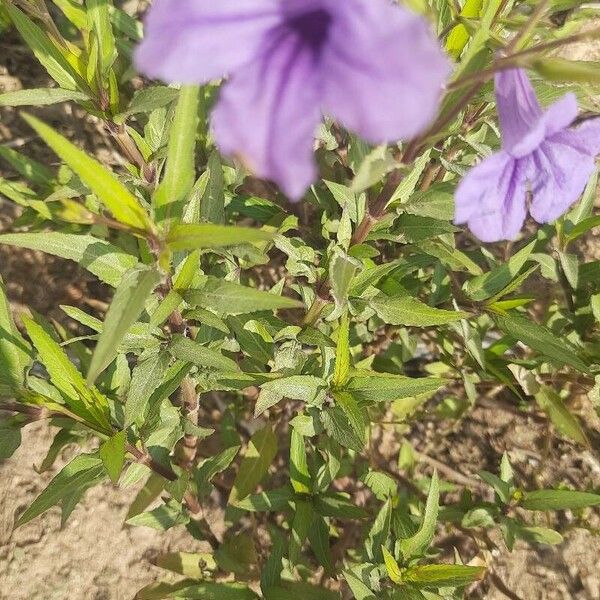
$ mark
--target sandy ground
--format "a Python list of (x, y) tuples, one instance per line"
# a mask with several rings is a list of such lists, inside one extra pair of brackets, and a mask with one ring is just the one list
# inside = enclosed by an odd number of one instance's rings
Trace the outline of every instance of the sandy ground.
[(33, 469), (41, 464), (54, 433), (44, 423), (28, 427), (22, 445), (12, 459), (0, 465), (0, 599), (6, 600), (130, 600), (141, 587), (165, 575), (165, 571), (151, 565), (152, 558), (165, 552), (182, 550), (193, 551), (197, 549), (194, 541), (183, 528), (175, 528), (163, 534), (149, 528), (133, 528), (123, 524), (129, 506), (139, 488), (119, 489), (107, 484), (90, 490), (83, 503), (78, 506), (64, 528), (60, 529), (60, 510), (53, 509), (41, 517), (13, 531), (14, 519), (44, 488), (56, 473), (72, 456), (72, 451), (67, 448), (53, 469), (40, 475)]

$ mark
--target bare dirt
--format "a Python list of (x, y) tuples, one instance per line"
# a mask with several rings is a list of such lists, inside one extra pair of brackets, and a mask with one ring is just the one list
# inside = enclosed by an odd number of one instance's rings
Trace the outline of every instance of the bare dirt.
[[(153, 557), (170, 550), (196, 551), (196, 542), (181, 528), (164, 533), (145, 528), (130, 528), (122, 523), (138, 488), (117, 489), (107, 483), (90, 491), (61, 530), (59, 510), (53, 510), (23, 527), (13, 531), (14, 520), (72, 456), (73, 449), (66, 448), (50, 471), (39, 475), (35, 469), (42, 461), (55, 432), (42, 422), (26, 429), (22, 446), (10, 460), (0, 464), (0, 600), (130, 600), (141, 587), (166, 575), (152, 564)], [(495, 470), (503, 451), (509, 450), (519, 481), (526, 486), (551, 486), (563, 483), (579, 488), (600, 485), (600, 465), (596, 456), (550, 436), (546, 425), (533, 415), (521, 412), (497, 397), (452, 426), (443, 425), (431, 414), (414, 427), (409, 436), (416, 448), (432, 460), (424, 460), (418, 468), (429, 473), (434, 460), (447, 467), (441, 474), (449, 481), (471, 476), (480, 469)], [(566, 513), (561, 527), (570, 529), (561, 545), (550, 548), (519, 544), (511, 554), (500, 543), (490, 558), (494, 576), (468, 594), (470, 598), (493, 600), (598, 600), (600, 596), (600, 538), (576, 527), (575, 516)], [(92, 300), (105, 297), (93, 279), (69, 262), (51, 258), (40, 253), (21, 251), (0, 246), (0, 273), (6, 282), (15, 313), (32, 309), (66, 324), (58, 305), (66, 303), (84, 306)], [(0, 91), (46, 85), (46, 76), (13, 34), (0, 38)], [(45, 118), (97, 151), (104, 161), (119, 162), (94, 124), (77, 118), (67, 106), (42, 110)], [(43, 161), (53, 160), (44, 147), (33, 139), (14, 111), (0, 108), (0, 139)], [(16, 215), (15, 210), (0, 198), (0, 230), (9, 227)], [(595, 47), (580, 45), (571, 49), (569, 58), (598, 58)], [(598, 243), (589, 237), (581, 249), (588, 256), (597, 258)], [(575, 407), (590, 416), (590, 406), (584, 397), (574, 400)], [(397, 456), (397, 445), (390, 441), (386, 452), (393, 461)], [(598, 517), (592, 523), (598, 533), (600, 526)], [(1, 170), (0, 177), (13, 175)], [(591, 425), (599, 431), (597, 421)]]

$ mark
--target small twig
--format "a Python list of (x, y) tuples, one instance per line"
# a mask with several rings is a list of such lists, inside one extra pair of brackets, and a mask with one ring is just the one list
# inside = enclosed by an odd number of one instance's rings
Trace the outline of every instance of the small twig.
[(524, 600), (523, 598), (508, 588), (506, 585), (495, 572), (490, 570), (488, 572), (488, 576), (492, 584), (503, 594), (512, 600)]
[(485, 489), (487, 492), (487, 486), (482, 481), (476, 480), (457, 471), (448, 465), (437, 460), (427, 455), (418, 452), (418, 459), (421, 461), (426, 463), (436, 469), (447, 478), (457, 483), (466, 487), (478, 489)]
[(177, 474), (170, 468), (156, 461), (146, 452), (142, 451), (132, 444), (127, 444), (126, 450), (135, 458), (138, 463), (145, 465), (157, 474), (160, 475), (169, 481), (176, 481), (178, 478)]
[(531, 15), (527, 20), (524, 27), (515, 35), (507, 47), (505, 51), (509, 54), (513, 54), (527, 38), (544, 16), (550, 3), (550, 0), (542, 0)]

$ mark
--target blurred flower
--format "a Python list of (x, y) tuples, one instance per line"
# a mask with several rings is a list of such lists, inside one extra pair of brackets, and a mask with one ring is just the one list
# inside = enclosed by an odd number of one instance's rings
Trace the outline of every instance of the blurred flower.
[(544, 111), (540, 105), (530, 81), (523, 69), (509, 69), (496, 75), (496, 97), (502, 135), (502, 149), (484, 160), (466, 175), (457, 189), (455, 222), (459, 224), (467, 223), (472, 232), (483, 242), (515, 239), (524, 224), (527, 212), (527, 195), (531, 194), (530, 214), (539, 223), (549, 223), (565, 213), (574, 202), (578, 200), (595, 168), (595, 158), (600, 152), (600, 119), (589, 120), (579, 127), (570, 128), (579, 113), (575, 94), (568, 94)]
[(445, 80), (449, 73), (449, 63), (424, 19), (384, 0), (155, 0), (147, 18), (145, 39), (137, 51), (137, 65), (142, 73), (170, 82), (202, 83), (227, 75), (231, 76), (212, 115), (212, 126), (218, 146), (224, 154), (238, 157), (259, 177), (275, 180), (292, 199), (298, 199), (316, 178), (316, 167), (313, 156), (314, 137), (323, 112), (330, 115), (374, 144), (411, 137), (421, 132), (435, 115)]

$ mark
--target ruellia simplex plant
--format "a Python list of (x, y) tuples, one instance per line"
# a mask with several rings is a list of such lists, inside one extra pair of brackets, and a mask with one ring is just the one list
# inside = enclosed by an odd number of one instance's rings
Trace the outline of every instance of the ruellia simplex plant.
[[(542, 490), (519, 476), (512, 447), (498, 455), (494, 471), (461, 473), (420, 451), (418, 426), (424, 418), (459, 425), (484, 399), (497, 409), (535, 415), (546, 421), (548, 440), (561, 439), (582, 453), (591, 453), (599, 432), (572, 404), (575, 394), (600, 411), (600, 261), (583, 258), (577, 243), (600, 224), (595, 208), (600, 147), (600, 69), (597, 63), (566, 60), (561, 51), (570, 44), (599, 36), (597, 6), (573, 0), (531, 1), (505, 0), (406, 0), (153, 0), (132, 15), (111, 0), (0, 0), (2, 28), (14, 28), (53, 81), (51, 87), (2, 93), (0, 106), (14, 108), (58, 158), (45, 165), (9, 145), (0, 146), (0, 159), (10, 175), (0, 180), (2, 199), (20, 206), (20, 215), (0, 237), (0, 244), (37, 250), (75, 262), (112, 290), (105, 313), (63, 305), (64, 317), (78, 324), (78, 335), (37, 313), (14, 321), (3, 284), (0, 291), (0, 456), (7, 460), (21, 444), (21, 429), (44, 418), (57, 430), (43, 467), (49, 470), (66, 445), (79, 450), (30, 506), (16, 517), (20, 527), (59, 504), (65, 522), (89, 488), (109, 482), (133, 490), (126, 526), (185, 529), (205, 550), (158, 556), (167, 581), (139, 590), (139, 599), (268, 600), (431, 600), (463, 598), (487, 582), (516, 597), (493, 569), (496, 544), (559, 544), (572, 526), (591, 529), (598, 490), (561, 484)], [(90, 119), (104, 128), (123, 163), (113, 169), (47, 124), (44, 106), (71, 102), (73, 118)], [(532, 282), (548, 291), (545, 302), (531, 294)], [(464, 553), (447, 538), (472, 540)]]

